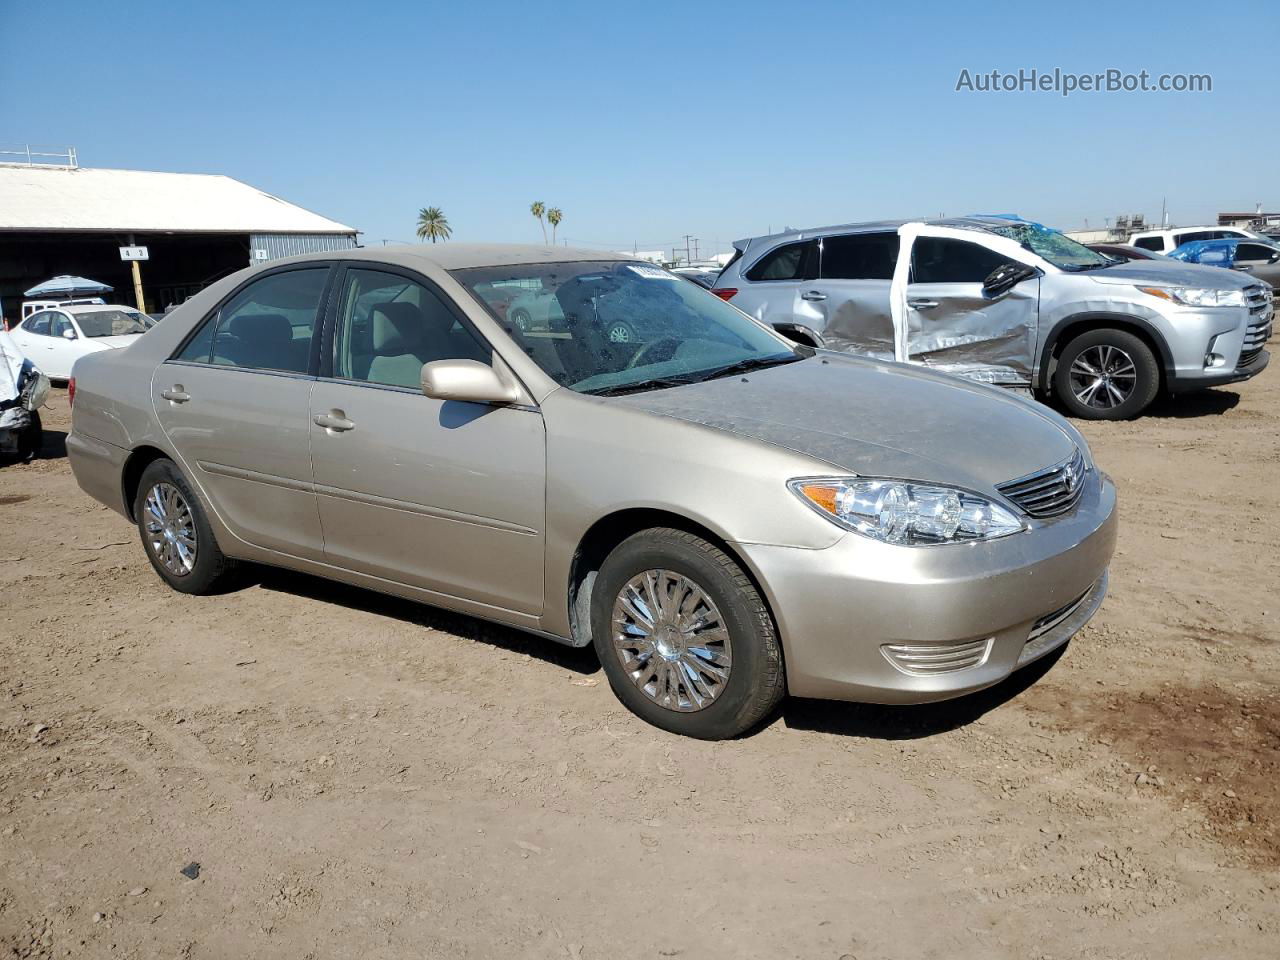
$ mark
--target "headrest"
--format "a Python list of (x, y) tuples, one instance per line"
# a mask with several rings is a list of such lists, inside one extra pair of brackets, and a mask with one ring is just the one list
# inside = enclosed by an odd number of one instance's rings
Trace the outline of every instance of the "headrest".
[(425, 338), (424, 322), (419, 308), (412, 303), (397, 301), (375, 305), (372, 309), (372, 346), (374, 353), (382, 356), (414, 353), (421, 345)]
[(258, 314), (254, 315), (239, 315), (232, 318), (228, 326), (228, 332), (243, 344), (264, 347), (279, 347), (291, 343), (293, 339), (293, 332), (291, 324), (285, 316), (278, 314)]

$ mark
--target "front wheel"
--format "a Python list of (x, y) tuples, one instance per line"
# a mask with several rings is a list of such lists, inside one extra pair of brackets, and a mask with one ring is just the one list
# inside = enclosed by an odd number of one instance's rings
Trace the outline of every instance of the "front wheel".
[(1059, 357), (1053, 383), (1056, 396), (1070, 414), (1082, 419), (1099, 420), (1123, 420), (1135, 417), (1148, 407), (1159, 391), (1160, 375), (1155, 355), (1146, 343), (1130, 332), (1114, 329), (1095, 329), (1077, 336), (1066, 345)]
[(637, 533), (615, 548), (602, 565), (592, 593), (592, 633), (594, 646), (614, 692), (625, 706), (646, 721), (674, 733), (710, 740), (729, 738), (751, 729), (773, 711), (786, 689), (781, 649), (772, 618), (754, 585), (730, 556), (698, 536), (675, 529), (657, 528)]
[(38, 411), (32, 411), (28, 427), (24, 430), (17, 443), (17, 454), (20, 461), (25, 462), (35, 459), (39, 456), (43, 446), (43, 429), (41, 419)]
[(218, 592), (232, 579), (235, 563), (223, 554), (215, 540), (203, 507), (187, 480), (174, 462), (161, 458), (148, 465), (142, 474), (134, 504), (134, 513), (147, 556), (159, 576), (174, 590), (191, 594), (206, 594)]

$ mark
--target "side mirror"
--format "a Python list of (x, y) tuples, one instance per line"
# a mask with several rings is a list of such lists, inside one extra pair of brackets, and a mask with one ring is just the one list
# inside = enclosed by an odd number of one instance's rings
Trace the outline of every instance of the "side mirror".
[(453, 359), (429, 362), (423, 366), (421, 376), (422, 389), (425, 395), (435, 399), (488, 404), (505, 404), (518, 402), (522, 397), (518, 387), (492, 367), (473, 360)]
[(986, 296), (993, 297), (1001, 296), (1018, 284), (1037, 275), (1037, 271), (1032, 267), (1021, 263), (1011, 262), (1002, 265), (991, 272), (983, 282), (983, 292)]
[(73, 329), (67, 328), (62, 331), (61, 336), (65, 339), (69, 340), (73, 340), (77, 339), (77, 336)]

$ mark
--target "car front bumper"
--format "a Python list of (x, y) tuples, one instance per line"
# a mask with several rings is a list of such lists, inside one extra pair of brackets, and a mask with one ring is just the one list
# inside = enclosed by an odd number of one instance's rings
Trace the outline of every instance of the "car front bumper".
[(1116, 539), (1115, 488), (1105, 474), (1097, 472), (1074, 510), (1063, 517), (1034, 523), (1029, 531), (988, 542), (919, 547), (891, 546), (851, 533), (827, 549), (812, 550), (757, 544), (735, 544), (764, 588), (781, 632), (790, 694), (797, 696), (879, 703), (920, 703), (955, 697), (988, 687), (1066, 643), (1099, 608), (1107, 591), (1107, 571)]

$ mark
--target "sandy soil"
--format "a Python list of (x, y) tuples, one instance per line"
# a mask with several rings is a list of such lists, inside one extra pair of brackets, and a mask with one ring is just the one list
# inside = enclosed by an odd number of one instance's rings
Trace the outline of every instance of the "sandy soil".
[(149, 567), (130, 525), (78, 492), (62, 452), (66, 396), (53, 398), (45, 460), (0, 471), (0, 957), (710, 958), (1275, 957), (1280, 949), (1280, 697), (1275, 676), (1280, 660), (1280, 375), (1167, 403), (1137, 423), (1085, 426), (1099, 462), (1120, 484), (1123, 524), (1109, 600), (1063, 657), (978, 698), (911, 710), (793, 701), (764, 730), (732, 743), (682, 741), (638, 722), (615, 702), (593, 656), (460, 617), (308, 578), (266, 571), (257, 583), (222, 598), (188, 598), (165, 589)]

